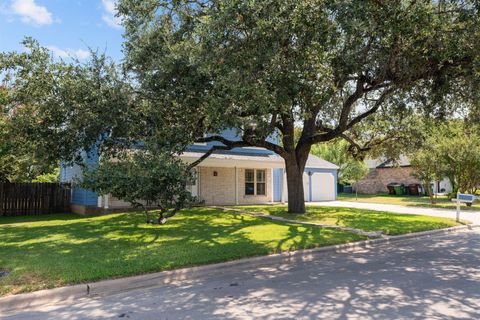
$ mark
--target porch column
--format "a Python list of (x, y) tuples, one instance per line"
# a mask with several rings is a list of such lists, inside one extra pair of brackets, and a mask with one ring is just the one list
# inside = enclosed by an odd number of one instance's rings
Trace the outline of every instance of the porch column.
[(285, 169), (282, 169), (282, 182), (281, 202), (284, 203), (285, 203), (286, 189), (286, 173)]
[(234, 186), (235, 194), (235, 204), (237, 205), (239, 204), (238, 189), (238, 174), (237, 167), (234, 168), (235, 172), (235, 188)]
[(102, 204), (103, 196), (98, 196), (97, 201), (97, 207), (101, 208), (102, 206)]

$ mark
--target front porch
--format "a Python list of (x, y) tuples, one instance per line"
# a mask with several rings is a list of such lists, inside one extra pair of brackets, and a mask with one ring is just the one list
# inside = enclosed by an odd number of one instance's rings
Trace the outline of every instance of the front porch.
[[(253, 204), (263, 204), (272, 203), (280, 200), (278, 196), (281, 186), (281, 180), (278, 186), (274, 184), (279, 179), (273, 179), (280, 173), (274, 170), (283, 168), (283, 159), (275, 155), (268, 154), (251, 156), (247, 155), (213, 154), (201, 163), (197, 168), (196, 179), (189, 188), (194, 196), (196, 196), (207, 205), (230, 205)], [(187, 162), (193, 162), (202, 155), (192, 152), (187, 152), (181, 156)]]

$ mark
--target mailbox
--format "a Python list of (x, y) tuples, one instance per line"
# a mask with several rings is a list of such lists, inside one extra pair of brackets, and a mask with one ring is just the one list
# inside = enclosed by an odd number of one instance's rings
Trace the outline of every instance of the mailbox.
[(457, 196), (457, 198), (451, 200), (455, 202), (466, 203), (467, 205), (471, 205), (474, 202), (476, 198), (475, 195), (468, 194), (464, 194), (458, 193)]

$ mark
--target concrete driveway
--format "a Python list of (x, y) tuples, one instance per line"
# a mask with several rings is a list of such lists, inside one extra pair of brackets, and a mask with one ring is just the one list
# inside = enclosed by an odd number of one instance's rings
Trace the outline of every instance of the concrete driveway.
[[(399, 213), (412, 214), (424, 215), (450, 218), (455, 219), (456, 217), (456, 210), (446, 209), (441, 209), (422, 207), (418, 207), (398, 205), (371, 203), (343, 201), (330, 201), (326, 202), (308, 202), (305, 204), (310, 205), (325, 206), (355, 208)], [(480, 224), (480, 211), (461, 211), (460, 219), (469, 221), (475, 224)]]
[(76, 303), (52, 306), (45, 306), (18, 314), (6, 319), (319, 319), (480, 319), (480, 232), (476, 230), (405, 241), (354, 252), (322, 254), (315, 257), (313, 261), (238, 269), (218, 274), (211, 278), (204, 278), (162, 287), (139, 290), (93, 299), (80, 300)]

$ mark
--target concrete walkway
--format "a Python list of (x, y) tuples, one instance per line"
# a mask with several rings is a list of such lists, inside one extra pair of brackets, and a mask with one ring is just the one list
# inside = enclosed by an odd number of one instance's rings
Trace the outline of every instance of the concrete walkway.
[(143, 289), (90, 299), (80, 299), (74, 302), (28, 308), (15, 315), (0, 318), (10, 320), (79, 319), (163, 319), (347, 319), (375, 320), (386, 319), (480, 319), (480, 231), (476, 230), (432, 237), (415, 239), (353, 252), (320, 255), (308, 261), (292, 263), (279, 263), (226, 269), (215, 274), (156, 288)]
[[(331, 201), (327, 202), (307, 202), (307, 205), (339, 207), (354, 208), (399, 213), (410, 214), (425, 215), (430, 216), (443, 217), (455, 219), (456, 217), (456, 211), (449, 209), (439, 209), (435, 208), (419, 207), (396, 205), (387, 204), (369, 203), (360, 202), (340, 201)], [(480, 224), (480, 211), (461, 211), (460, 219), (469, 221), (475, 224)]]

